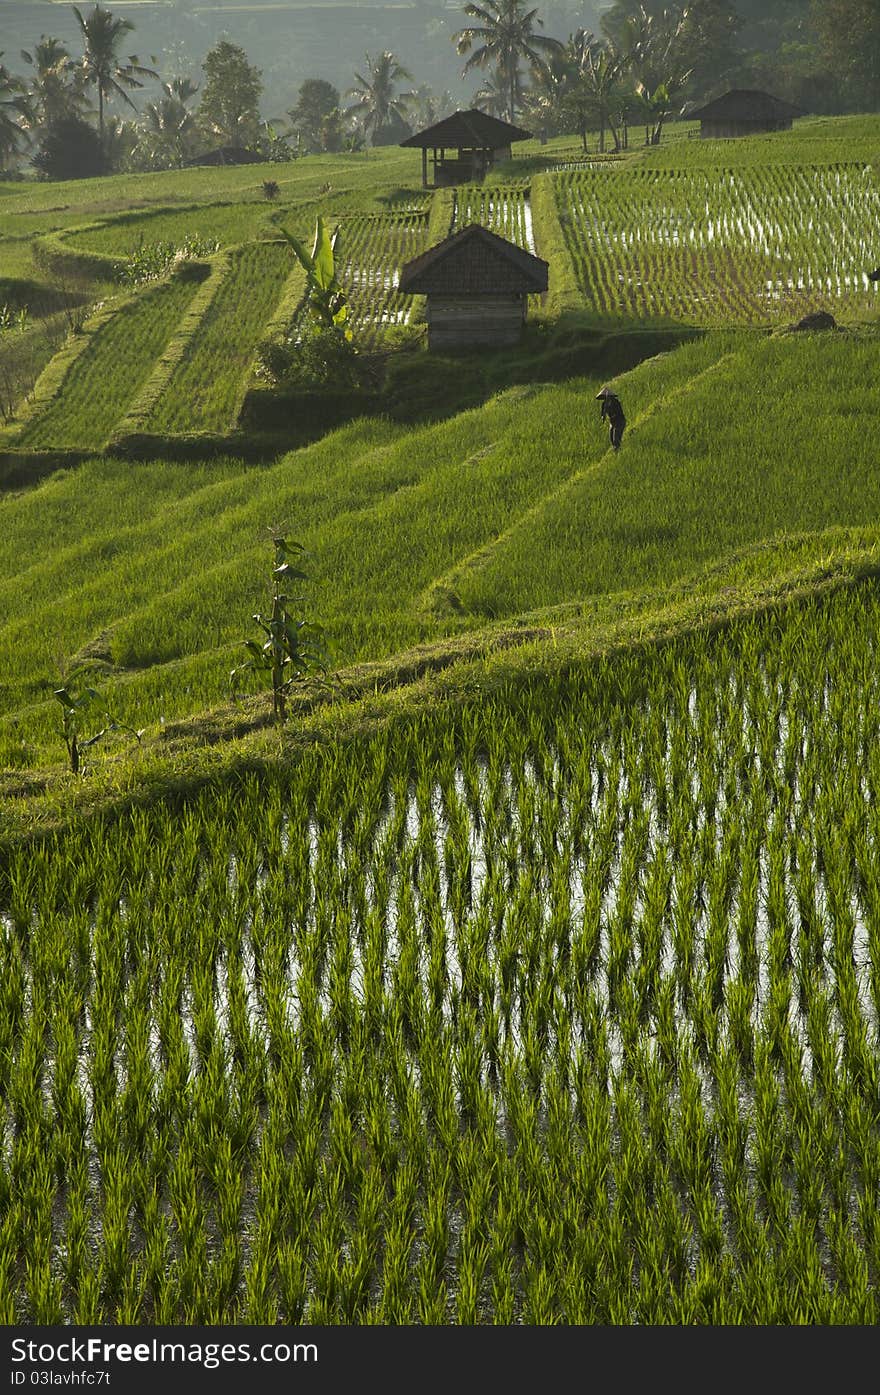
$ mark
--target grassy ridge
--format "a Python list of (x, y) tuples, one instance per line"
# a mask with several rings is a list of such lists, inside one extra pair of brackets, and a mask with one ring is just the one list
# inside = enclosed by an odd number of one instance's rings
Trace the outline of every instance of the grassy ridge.
[[(80, 547), (64, 548), (45, 564), (1, 586), (11, 619), (4, 638), (21, 680), (33, 683), (49, 657), (64, 643), (71, 654), (112, 624), (109, 647), (114, 663), (131, 669), (166, 662), (243, 637), (249, 615), (264, 604), (266, 531), (271, 525), (294, 526), (315, 552), (314, 578), (322, 593), (321, 612), (345, 660), (389, 650), (435, 629), (411, 609), (416, 594), (457, 557), (456, 549), (482, 541), (509, 519), (521, 499), (534, 500), (543, 479), (556, 479), (568, 466), (566, 457), (542, 452), (543, 472), (504, 467), (504, 441), (520, 435), (522, 399), (512, 393), (486, 408), (423, 432), (420, 453), (414, 458), (412, 433), (383, 423), (348, 429), (268, 470), (256, 470), (189, 495), (131, 530), (90, 529)], [(188, 676), (183, 670), (169, 684), (158, 710), (170, 714), (191, 702)], [(22, 651), (21, 638), (32, 623), (39, 624), (43, 650)], [(225, 691), (226, 656), (217, 664), (215, 694)], [(463, 533), (459, 508), (466, 488), (470, 505)], [(499, 474), (487, 470), (484, 462), (497, 448)], [(62, 601), (59, 590), (77, 601), (73, 609)], [(12, 523), (15, 501), (9, 501), (6, 512)], [(120, 693), (127, 707), (134, 694)]]
[(25, 427), (15, 444), (27, 448), (68, 446), (97, 449), (109, 439), (123, 414), (151, 371), (194, 293), (195, 285), (175, 279), (143, 292), (110, 318), (92, 337), (85, 351), (79, 355), (64, 379), (57, 399)]
[[(675, 399), (655, 395), (647, 375), (631, 374), (619, 385), (631, 422), (620, 454), (607, 453), (597, 469), (572, 482), (542, 504), (461, 578), (460, 595), (463, 605), (503, 615), (560, 602), (577, 595), (665, 586), (687, 567), (699, 567), (735, 547), (785, 531), (804, 531), (880, 519), (880, 492), (871, 444), (878, 425), (871, 389), (877, 354), (875, 339), (825, 335), (799, 341), (795, 336), (757, 340), (750, 349), (731, 354)], [(704, 346), (689, 346), (678, 354), (704, 355)]]
[[(32, 565), (0, 582), (0, 601), (8, 619), (0, 634), (6, 687), (4, 731), (41, 743), (53, 740), (46, 694), (59, 662), (83, 651), (100, 656), (119, 713), (139, 725), (224, 699), (236, 642), (248, 632), (248, 616), (266, 603), (267, 529), (277, 526), (295, 531), (313, 551), (307, 601), (328, 629), (339, 665), (374, 659), (419, 642), (480, 627), (484, 620), (674, 586), (753, 544), (814, 532), (816, 556), (828, 525), (869, 526), (880, 514), (868, 439), (859, 433), (858, 417), (830, 416), (818, 436), (830, 382), (839, 406), (871, 371), (872, 344), (853, 338), (755, 340), (747, 350), (723, 334), (709, 337), (646, 362), (617, 381), (631, 421), (620, 456), (610, 453), (594, 399), (597, 381), (510, 390), (479, 409), (417, 432), (379, 421), (349, 427), (269, 467), (243, 471), (230, 461), (213, 484), (205, 472), (150, 465), (159, 502), (138, 519), (139, 502), (124, 507), (125, 525), (109, 529), (103, 520), (107, 490), (126, 489), (126, 471), (108, 461), (106, 487), (98, 461), (78, 475), (2, 504), (5, 525), (14, 539), (21, 509), (21, 555), (30, 548)], [(77, 511), (75, 532), (62, 531), (52, 555), (37, 556), (42, 490)], [(798, 438), (768, 431), (757, 454), (754, 423), (763, 414), (771, 423), (796, 390), (805, 414), (803, 454), (794, 451)], [(137, 466), (129, 469), (134, 499), (142, 498)], [(42, 637), (38, 647), (24, 641), (33, 631)]]
[(182, 208), (173, 206), (119, 216), (71, 237), (71, 242), (85, 250), (123, 257), (136, 251), (141, 244), (168, 241), (180, 244), (188, 237), (213, 238), (228, 246), (243, 242), (264, 230), (271, 216), (269, 204), (250, 202), (241, 204), (196, 204)]
[(230, 266), (202, 319), (198, 332), (189, 341), (152, 413), (145, 418), (144, 429), (160, 435), (194, 431), (222, 432), (234, 427), (250, 374), (255, 348), (282, 294), (294, 260), (290, 247), (283, 243), (261, 242), (244, 245), (230, 256)]
[[(796, 120), (791, 130), (741, 139), (710, 140), (696, 139), (675, 139), (676, 127), (670, 130), (671, 139), (663, 141), (659, 147), (647, 149), (639, 155), (647, 166), (659, 169), (710, 166), (726, 163), (742, 168), (773, 165), (810, 163), (822, 166), (855, 160), (870, 166), (876, 160), (877, 115), (855, 115), (842, 117), (810, 117)], [(681, 123), (680, 132), (697, 131), (696, 125)]]
[(386, 147), (354, 155), (304, 157), (291, 162), (263, 165), (195, 168), (47, 183), (23, 183), (10, 190), (2, 205), (3, 217), (28, 213), (44, 214), (51, 226), (70, 225), (68, 216), (91, 210), (97, 215), (128, 213), (156, 204), (227, 201), (251, 198), (265, 207), (262, 184), (269, 175), (280, 185), (280, 199), (308, 200), (317, 197), (328, 182), (338, 189), (345, 188), (372, 198), (394, 184), (415, 186), (420, 183), (419, 153)]

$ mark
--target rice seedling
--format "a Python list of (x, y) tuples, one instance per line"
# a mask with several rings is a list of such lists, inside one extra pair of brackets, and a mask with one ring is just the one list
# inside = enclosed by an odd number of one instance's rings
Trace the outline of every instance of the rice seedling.
[(828, 305), (856, 314), (875, 309), (875, 288), (866, 278), (870, 263), (870, 225), (879, 192), (871, 165), (856, 161), (828, 165), (765, 164), (753, 167), (707, 168), (688, 163), (682, 168), (587, 169), (553, 175), (564, 240), (583, 296), (598, 313), (646, 319), (668, 316), (704, 323), (758, 323), (794, 317)]
[(495, 185), (488, 187), (478, 185), (462, 187), (456, 191), (453, 232), (472, 223), (479, 223), (501, 236), (534, 253), (535, 247), (528, 192), (520, 185), (511, 186)]

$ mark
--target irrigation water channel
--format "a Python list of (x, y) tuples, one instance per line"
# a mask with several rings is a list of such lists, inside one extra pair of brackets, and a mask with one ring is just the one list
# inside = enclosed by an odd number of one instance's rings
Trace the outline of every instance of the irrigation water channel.
[[(640, 959), (639, 923), (645, 911), (645, 872), (657, 856), (671, 854), (656, 799), (642, 787), (636, 802), (626, 772), (609, 743), (596, 749), (590, 771), (588, 808), (580, 806), (575, 830), (571, 792), (555, 755), (539, 763), (529, 754), (515, 774), (509, 767), (490, 777), (486, 763), (477, 763), (477, 799), (459, 767), (453, 779), (459, 814), (467, 810), (467, 852), (464, 861), (468, 908), (464, 921), (454, 910), (447, 850), (455, 835), (440, 782), (433, 786), (428, 824), (439, 876), (445, 949), (446, 1017), (463, 986), (460, 945), (474, 916), (498, 918), (522, 891), (518, 872), (524, 848), (540, 847), (537, 811), (549, 788), (559, 817), (551, 836), (555, 850), (565, 849), (566, 887), (553, 886), (544, 866), (530, 889), (545, 931), (550, 917), (561, 910), (574, 934), (596, 894), (593, 849), (609, 790), (606, 772), (617, 770), (620, 777), (614, 807), (613, 854), (602, 878), (597, 969), (591, 987), (605, 1016), (612, 1074), (621, 1069), (623, 1046), (609, 990), (610, 926), (620, 910), (623, 843), (633, 816), (647, 821), (648, 845), (639, 873), (636, 897), (627, 912), (633, 930), (628, 975), (636, 973)], [(394, 866), (386, 897), (378, 895), (376, 871), (364, 877), (366, 915), (383, 919), (385, 933), (385, 973), (392, 976), (401, 951), (398, 922), (402, 893), (410, 894), (420, 928), (426, 914), (419, 874), (419, 848), (425, 836), (416, 790), (410, 783), (404, 803), (391, 799), (376, 826), (370, 849)], [(751, 1025), (756, 1030), (769, 995), (767, 894), (770, 876), (767, 841), (761, 838), (754, 940), (759, 959), (757, 991), (751, 1009)], [(243, 915), (240, 958), (251, 1030), (269, 1047), (252, 912)], [(280, 831), (280, 858), (288, 854), (293, 836), (307, 841), (310, 885), (314, 887), (330, 833), (341, 874), (347, 861), (343, 829), (323, 830), (311, 815), (307, 827), (294, 830), (285, 814)], [(861, 1010), (867, 1022), (875, 1018), (876, 996), (872, 996), (869, 934), (859, 897), (853, 890), (849, 902)], [(705, 789), (692, 769), (690, 796), (697, 814), (696, 840), (706, 839), (721, 858), (727, 802), (721, 775), (708, 815)], [(296, 939), (315, 930), (312, 897), (308, 924), (291, 926), (286, 963), (286, 1023), (295, 1031), (298, 1023)], [(214, 1008), (218, 1030), (230, 1051), (230, 995), (224, 951), (214, 963)], [(783, 704), (772, 770), (765, 769), (757, 747), (752, 754), (752, 779), (783, 778), (782, 755), (789, 729)], [(87, 1002), (79, 1046), (78, 1079), (85, 1099), (90, 1101), (91, 1004)], [(356, 1000), (364, 1001), (364, 962), (358, 925), (351, 924), (350, 990)], [(198, 1065), (192, 987), (186, 983), (179, 1010), (193, 1070)], [(736, 974), (741, 958), (735, 926), (740, 902), (735, 894), (727, 918), (726, 981)], [(660, 969), (663, 978), (676, 974), (676, 951), (671, 923), (673, 893), (664, 919)], [(811, 1069), (812, 1057), (792, 977), (788, 1019), (802, 1049), (805, 1070)], [(830, 892), (818, 857), (813, 866), (817, 916), (828, 939)], [(226, 886), (234, 904), (242, 873), (231, 843), (226, 864)], [(694, 908), (693, 940), (701, 946), (709, 928), (706, 904)], [(491, 866), (507, 868), (503, 907), (493, 902)], [(501, 1041), (519, 1050), (521, 1041), (516, 1012), (502, 1028)], [(494, 807), (493, 831), (501, 824), (507, 830), (502, 844), (487, 845), (485, 812)], [(154, 1012), (150, 1032), (152, 1067), (161, 1076), (160, 1036)], [(784, 892), (794, 919), (796, 893), (788, 858)], [(491, 970), (499, 977), (498, 949), (500, 936), (489, 937)], [(0, 914), (0, 933), (7, 938), (17, 933), (10, 914)], [(270, 876), (264, 864), (250, 892), (265, 893)], [(558, 937), (545, 936), (554, 943), (553, 970), (562, 976), (569, 970), (559, 960)], [(47, 1104), (51, 1103), (53, 1067), (46, 1061), (43, 1083)], [(116, 1068), (120, 1090), (125, 1086), (124, 1051), (117, 1047)], [(426, 954), (419, 954), (419, 978), (428, 999)], [(795, 822), (802, 798), (796, 771), (792, 791)], [(319, 1006), (326, 1015), (332, 1004), (326, 976)], [(695, 730), (697, 695), (692, 689), (688, 704), (689, 720)], [(125, 923), (130, 910), (122, 897), (114, 913)], [(26, 968), (26, 1008), (31, 1007), (30, 967)], [(703, 1079), (707, 1108), (712, 1108), (708, 1075)], [(843, 1031), (836, 1017), (833, 1026), (839, 1048)], [(807, 735), (800, 740), (800, 761), (805, 757)], [(680, 1000), (675, 1008), (679, 1026), (684, 1020)], [(871, 799), (862, 779), (866, 808)], [(521, 813), (531, 810), (532, 824)]]

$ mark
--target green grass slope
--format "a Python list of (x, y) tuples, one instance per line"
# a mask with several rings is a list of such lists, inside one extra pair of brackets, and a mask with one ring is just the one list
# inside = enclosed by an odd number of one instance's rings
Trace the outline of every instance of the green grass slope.
[[(410, 397), (407, 421), (375, 414), (259, 464), (94, 458), (0, 498), (0, 1083), (7, 1127), (0, 1165), (0, 1321), (33, 1323), (877, 1324), (880, 952), (877, 626), (880, 622), (880, 488), (874, 467), (876, 328), (810, 335), (717, 331), (636, 362), (624, 340), (581, 336), (567, 295), (564, 318), (540, 353), (527, 337), (519, 380), (475, 406), (474, 381), (499, 385), (505, 358), (399, 356), (395, 405)], [(231, 704), (227, 677), (267, 600), (274, 528), (308, 545), (306, 608), (327, 627), (337, 666), (332, 688), (300, 692), (283, 729), (271, 724), (266, 691)], [(83, 777), (66, 772), (53, 687), (81, 664), (120, 718), (143, 731), (87, 750)], [(620, 454), (611, 453), (594, 394), (607, 375), (621, 394), (630, 421)], [(89, 416), (85, 348), (51, 410)], [(257, 198), (252, 170), (216, 174), (226, 199)], [(124, 204), (125, 183), (69, 195)], [(218, 316), (181, 366), (223, 339)], [(386, 197), (363, 181), (351, 203)], [(194, 381), (217, 387), (206, 357)], [(698, 141), (679, 155), (710, 164)], [(546, 196), (534, 227), (550, 226)]]
[[(193, 717), (228, 700), (228, 674), (268, 597), (269, 530), (281, 527), (311, 549), (307, 609), (326, 626), (338, 668), (382, 662), (414, 646), (451, 644), (491, 626), (639, 616), (732, 587), (765, 586), (844, 556), (869, 565), (880, 507), (871, 450), (877, 424), (872, 392), (877, 339), (869, 322), (832, 335), (772, 337), (758, 330), (676, 331), (686, 342), (663, 354), (635, 327), (606, 316), (602, 352), (565, 260), (553, 168), (570, 150), (557, 141), (521, 163), (533, 179), (531, 203), (537, 250), (551, 258), (551, 294), (531, 328), (518, 370), (486, 356), (443, 363), (421, 353), (392, 355), (380, 416), (339, 429), (308, 447), (250, 466), (228, 454), (212, 464), (94, 460), (23, 492), (0, 492), (0, 522), (7, 545), (0, 559), (0, 760), (19, 767), (50, 763), (59, 743), (52, 689), (77, 662), (89, 663), (119, 715), (137, 727)], [(120, 432), (143, 433), (144, 452), (165, 435), (204, 433), (206, 445), (220, 450), (236, 422), (257, 341), (270, 323), (292, 261), (287, 247), (254, 241), (278, 220), (305, 233), (318, 210), (343, 220), (343, 247), (369, 282), (369, 256), (358, 240), (377, 218), (424, 201), (408, 151), (297, 160), (271, 169), (281, 194), (271, 206), (261, 194), (265, 167), (175, 172), (9, 191), (0, 210), (0, 256), (44, 231), (58, 254), (124, 255), (140, 238), (220, 233), (230, 272), (198, 291), (199, 323), (182, 303), (190, 291), (173, 283), (141, 294), (95, 328), (79, 354), (67, 343), (42, 378), (56, 393), (31, 405), (16, 446), (35, 451), (109, 449)], [(660, 150), (632, 151), (608, 165), (638, 212), (640, 193), (665, 170), (697, 173), (701, 182), (741, 166), (758, 180), (763, 165), (859, 169), (879, 128), (875, 118), (804, 123), (778, 140), (718, 143), (672, 138)], [(619, 456), (610, 452), (594, 394), (607, 375), (622, 394), (630, 424)], [(498, 173), (498, 190), (513, 188), (514, 164)], [(282, 440), (285, 404), (280, 398), (272, 428)], [(523, 186), (516, 185), (516, 217), (524, 210)]]
[(162, 353), (196, 289), (193, 284), (173, 278), (136, 296), (95, 331), (85, 350), (77, 356), (48, 406), (30, 420), (13, 443), (22, 449), (77, 447), (96, 450), (106, 443), (124, 412), (152, 370), (156, 357)]
[[(775, 535), (880, 521), (880, 488), (873, 445), (880, 412), (871, 386), (876, 373), (877, 341), (872, 337), (827, 334), (762, 338), (732, 349), (686, 382), (665, 390), (657, 380), (659, 369), (646, 365), (616, 382), (630, 420), (620, 453), (609, 451), (588, 468), (570, 477), (484, 552), (472, 558), (448, 580), (465, 608), (501, 616), (563, 602), (572, 597), (623, 589), (660, 588), (738, 547)], [(702, 346), (678, 350), (676, 357), (705, 355)]]
[(870, 337), (839, 335), (735, 338), (721, 333), (654, 357), (615, 380), (631, 422), (619, 455), (610, 452), (595, 400), (596, 378), (508, 389), (483, 406), (430, 426), (410, 429), (383, 419), (361, 421), (264, 467), (133, 465), (97, 460), (0, 501), (0, 521), (13, 544), (0, 568), (0, 662), (4, 675), (0, 740), (8, 763), (39, 764), (58, 740), (51, 692), (65, 668), (85, 658), (92, 662), (119, 717), (140, 727), (228, 702), (228, 673), (268, 596), (269, 530), (281, 527), (311, 549), (306, 608), (326, 626), (338, 668), (379, 660), (419, 643), (437, 643), (494, 621), (527, 620), (549, 611), (621, 614), (660, 606), (665, 596), (714, 592), (750, 578), (764, 583), (843, 551), (873, 556), (880, 513), (880, 490), (873, 467), (869, 383), (876, 350)]

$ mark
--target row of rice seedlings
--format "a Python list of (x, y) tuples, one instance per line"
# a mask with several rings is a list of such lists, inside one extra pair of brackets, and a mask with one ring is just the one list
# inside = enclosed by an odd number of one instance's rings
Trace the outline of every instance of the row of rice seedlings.
[[(4, 872), (3, 995), (9, 1021), (0, 1225), (31, 1266), (0, 1265), (5, 1303), (19, 1318), (87, 1314), (82, 1320), (396, 1322), (873, 1321), (876, 1262), (876, 1012), (860, 987), (859, 934), (874, 962), (880, 954), (868, 873), (876, 823), (861, 773), (878, 728), (864, 597), (853, 593), (808, 613), (605, 663), (464, 713), (454, 730), (430, 713), (406, 733), (305, 756), (293, 778), (256, 779), (195, 799), (184, 812), (135, 812), (124, 829), (85, 828), (8, 862)], [(67, 1270), (53, 1247), (56, 1227), (69, 1237)]]
[(13, 332), (0, 333), (0, 425), (11, 424), (20, 406), (30, 395), (39, 376), (65, 340), (69, 329), (68, 316), (61, 310), (35, 318), (30, 318), (24, 327), (16, 327)]
[(348, 217), (341, 223), (340, 244), (340, 280), (348, 298), (352, 322), (362, 346), (377, 342), (382, 329), (392, 325), (408, 323), (412, 308), (412, 298), (398, 294), (397, 288), (401, 266), (424, 251), (427, 228), (427, 209), (419, 204), (403, 206), (385, 214), (359, 214)]
[(874, 128), (873, 118), (849, 117), (843, 120), (820, 118), (798, 123), (789, 130), (746, 140), (726, 141), (721, 148), (717, 142), (687, 139), (686, 126), (678, 127), (686, 138), (666, 142), (646, 153), (645, 160), (655, 169), (680, 169), (716, 167), (722, 149), (725, 166), (736, 170), (778, 165), (800, 167), (811, 164), (819, 170), (827, 166), (858, 163), (870, 170), (873, 153), (871, 132)]
[(556, 197), (566, 242), (585, 294), (601, 311), (621, 310), (638, 315), (670, 315), (712, 322), (722, 318), (754, 323), (829, 300), (859, 311), (874, 307), (877, 288), (866, 279), (872, 260), (871, 227), (880, 194), (870, 168), (849, 164), (822, 168), (775, 165), (755, 169), (658, 171), (640, 167), (628, 171), (563, 173), (556, 176)]
[(90, 343), (70, 368), (54, 401), (24, 427), (16, 443), (26, 448), (57, 447), (98, 448), (106, 442), (168, 342), (194, 292), (194, 286), (182, 280), (173, 279), (139, 295), (122, 308), (94, 333)]
[(234, 425), (257, 342), (282, 291), (294, 257), (286, 242), (249, 242), (232, 253), (230, 267), (202, 320), (145, 425), (145, 430), (159, 435), (198, 431), (224, 433)]
[(535, 248), (528, 191), (521, 186), (500, 186), (489, 188), (477, 185), (457, 189), (453, 229), (454, 233), (471, 223), (477, 223), (533, 253)]
[(78, 248), (101, 253), (130, 257), (137, 254), (141, 248), (161, 243), (184, 244), (191, 241), (220, 240), (224, 246), (236, 245), (258, 234), (269, 215), (265, 203), (252, 202), (246, 203), (216, 203), (192, 205), (188, 208), (168, 207), (120, 215), (78, 232), (69, 240)]

